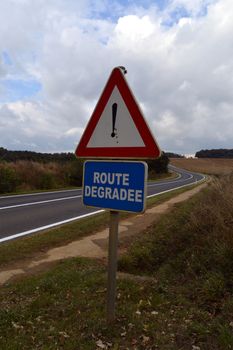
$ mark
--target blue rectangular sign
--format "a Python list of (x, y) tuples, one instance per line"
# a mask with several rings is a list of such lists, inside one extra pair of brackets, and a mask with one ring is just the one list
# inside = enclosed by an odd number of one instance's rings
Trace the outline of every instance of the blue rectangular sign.
[(132, 162), (110, 161), (86, 161), (84, 164), (83, 189), (83, 202), (85, 206), (98, 207), (117, 211), (138, 212), (143, 212), (145, 209), (146, 191), (147, 171), (147, 164), (143, 162)]

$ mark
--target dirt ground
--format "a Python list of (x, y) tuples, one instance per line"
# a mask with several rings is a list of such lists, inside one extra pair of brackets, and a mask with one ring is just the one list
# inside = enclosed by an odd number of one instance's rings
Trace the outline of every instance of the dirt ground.
[[(0, 285), (22, 276), (32, 274), (49, 269), (53, 265), (58, 262), (65, 259), (75, 257), (84, 257), (102, 259), (107, 262), (108, 248), (108, 228), (92, 235), (83, 238), (72, 242), (66, 245), (48, 250), (47, 252), (35, 255), (33, 259), (19, 262), (9, 266), (0, 272)], [(176, 196), (161, 204), (146, 210), (144, 214), (136, 215), (129, 219), (120, 221), (119, 230), (119, 248), (118, 253), (123, 254), (135, 235), (141, 234), (163, 214), (167, 212), (173, 206), (188, 199), (205, 187), (206, 183), (201, 185)]]

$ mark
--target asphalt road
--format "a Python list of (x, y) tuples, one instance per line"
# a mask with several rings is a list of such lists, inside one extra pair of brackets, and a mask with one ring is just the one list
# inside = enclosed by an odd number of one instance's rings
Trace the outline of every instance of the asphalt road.
[[(69, 222), (93, 215), (97, 212), (101, 212), (101, 210), (87, 208), (82, 205), (82, 189), (75, 190), (71, 190), (51, 192), (37, 193), (24, 195), (4, 196), (0, 196), (0, 243), (39, 231), (63, 224)], [(149, 182), (147, 189), (147, 197), (150, 197), (198, 182), (202, 180), (204, 176), (200, 174), (190, 172), (172, 167), (180, 176), (176, 179), (157, 181), (159, 182)]]

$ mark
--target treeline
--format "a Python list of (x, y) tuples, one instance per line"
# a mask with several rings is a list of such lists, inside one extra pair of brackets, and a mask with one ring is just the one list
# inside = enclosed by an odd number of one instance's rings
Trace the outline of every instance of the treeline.
[(184, 158), (184, 155), (182, 155), (170, 152), (165, 152), (165, 155), (169, 158)]
[(201, 150), (197, 152), (196, 151), (195, 157), (200, 158), (233, 158), (233, 149), (213, 149), (209, 150)]
[[(80, 186), (82, 185), (83, 165), (84, 160), (76, 159), (73, 153), (51, 154), (45, 154), (33, 152), (12, 151), (7, 151), (12, 157), (14, 152), (18, 154), (18, 159), (12, 161), (0, 158), (0, 193), (8, 193), (20, 191), (46, 190)], [(158, 174), (167, 173), (169, 160), (164, 153), (160, 158), (155, 160), (148, 160), (148, 165), (149, 177), (154, 178)], [(28, 155), (28, 159), (23, 158)], [(36, 162), (34, 157), (38, 157)], [(33, 157), (29, 158), (31, 154)]]
[(64, 162), (68, 161), (75, 160), (75, 155), (72, 153), (41, 153), (30, 151), (11, 151), (6, 149), (2, 147), (0, 147), (0, 161), (13, 162), (15, 162), (19, 160), (23, 160), (37, 162), (43, 163), (56, 162)]

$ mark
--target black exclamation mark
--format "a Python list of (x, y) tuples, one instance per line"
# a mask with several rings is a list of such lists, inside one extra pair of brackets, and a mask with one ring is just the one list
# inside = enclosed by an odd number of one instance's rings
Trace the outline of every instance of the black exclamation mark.
[(117, 103), (113, 103), (112, 108), (112, 130), (111, 137), (115, 137), (117, 135), (115, 131), (116, 131), (115, 125), (116, 121), (117, 109)]

